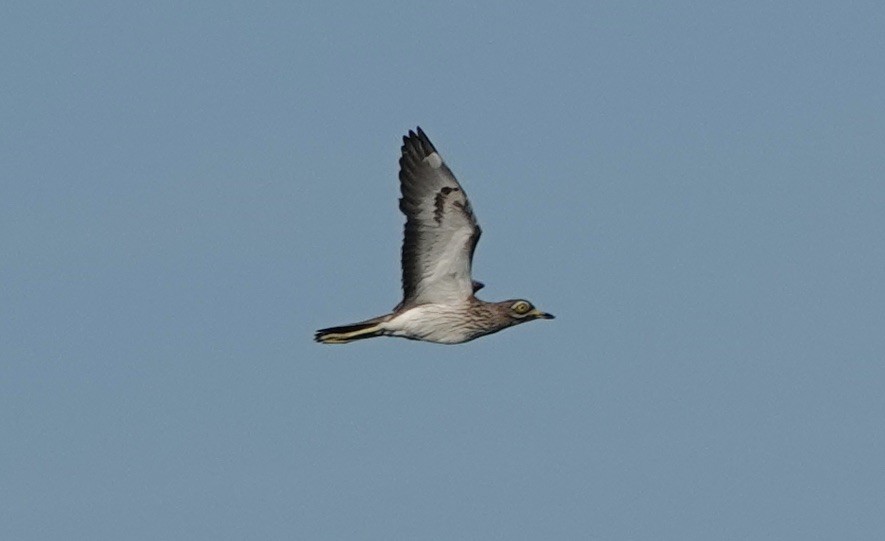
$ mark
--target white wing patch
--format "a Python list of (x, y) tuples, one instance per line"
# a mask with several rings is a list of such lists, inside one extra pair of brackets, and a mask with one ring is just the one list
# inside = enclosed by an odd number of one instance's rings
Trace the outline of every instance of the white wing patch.
[(424, 160), (426, 162), (434, 169), (438, 169), (442, 166), (443, 161), (437, 152), (433, 152), (427, 156)]
[[(439, 247), (435, 262), (429, 262), (432, 266), (425, 271), (415, 296), (418, 300), (429, 296), (428, 300), (453, 304), (468, 297), (472, 294), (472, 282), (470, 274), (470, 263), (464, 252), (464, 247), (469, 245), (472, 230), (459, 229), (451, 232), (451, 236), (445, 244)], [(469, 283), (469, 289), (465, 287)]]

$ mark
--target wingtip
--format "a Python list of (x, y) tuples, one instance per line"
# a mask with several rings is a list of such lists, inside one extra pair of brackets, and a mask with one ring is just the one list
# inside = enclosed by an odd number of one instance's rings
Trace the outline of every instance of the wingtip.
[(419, 125), (414, 129), (408, 129), (407, 135), (403, 136), (403, 140), (416, 139), (422, 139), (426, 138), (426, 134)]
[(406, 135), (402, 136), (403, 145), (402, 150), (404, 150), (411, 144), (415, 144), (412, 142), (416, 140), (421, 141), (423, 133), (418, 126), (416, 134), (416, 130), (409, 129)]
[(403, 144), (400, 150), (404, 153), (406, 152), (411, 148), (416, 149), (422, 158), (432, 153), (438, 152), (433, 144), (422, 128), (419, 125), (413, 130), (408, 130), (407, 135), (402, 136)]

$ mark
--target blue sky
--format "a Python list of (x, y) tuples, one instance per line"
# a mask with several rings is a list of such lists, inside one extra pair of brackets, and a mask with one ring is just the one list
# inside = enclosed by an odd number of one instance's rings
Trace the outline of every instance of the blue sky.
[[(1, 8), (0, 242), (4, 256), (0, 294), (0, 537), (14, 539), (873, 539), (885, 536), (885, 285), (885, 69), (885, 9), (878, 3), (583, 2), (532, 6), (507, 3), (76, 3), (12, 2)], [(473, 268), (486, 300), (524, 297), (557, 316), (455, 347), (384, 338), (337, 347), (312, 343), (313, 330), (382, 314), (399, 302), (399, 255), (403, 217), (397, 211), (399, 137), (418, 124), (424, 128), (468, 191), (484, 232)]]

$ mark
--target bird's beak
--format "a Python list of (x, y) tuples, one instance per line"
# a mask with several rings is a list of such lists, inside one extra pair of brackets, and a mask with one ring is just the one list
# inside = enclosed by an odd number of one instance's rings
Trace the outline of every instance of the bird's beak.
[(554, 315), (535, 309), (532, 313), (533, 316), (537, 319), (554, 319), (555, 317)]

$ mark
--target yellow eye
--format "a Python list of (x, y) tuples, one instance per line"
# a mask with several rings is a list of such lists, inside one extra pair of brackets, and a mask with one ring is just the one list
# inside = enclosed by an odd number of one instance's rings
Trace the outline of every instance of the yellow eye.
[(532, 308), (531, 304), (525, 301), (518, 301), (512, 305), (512, 311), (519, 315), (523, 315), (529, 312)]

